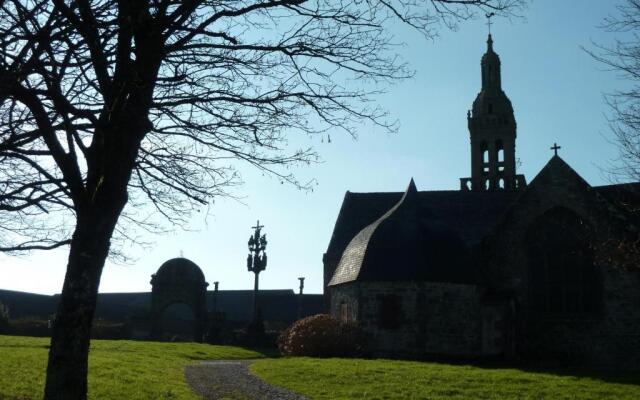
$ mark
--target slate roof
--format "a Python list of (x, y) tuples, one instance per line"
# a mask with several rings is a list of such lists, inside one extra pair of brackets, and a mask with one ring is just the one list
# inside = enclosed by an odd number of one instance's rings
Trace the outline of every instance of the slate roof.
[(413, 180), (401, 199), (385, 214), (363, 229), (353, 238), (345, 249), (329, 285), (335, 285), (352, 281), (397, 281), (420, 280), (465, 283), (476, 283), (478, 278), (473, 269), (469, 249), (458, 233), (446, 224), (439, 223), (437, 219), (424, 210)]
[(617, 184), (595, 187), (593, 188), (610, 201), (619, 206), (631, 215), (637, 224), (640, 224), (640, 182), (631, 183)]
[[(445, 226), (459, 236), (468, 248), (476, 246), (497, 221), (506, 207), (514, 201), (518, 193), (514, 192), (498, 191), (491, 192), (462, 191), (418, 191), (417, 196), (421, 215), (435, 225)], [(363, 229), (391, 209), (403, 196), (403, 192), (390, 192), (358, 193), (346, 192), (326, 254), (331, 257), (340, 257), (351, 240)]]

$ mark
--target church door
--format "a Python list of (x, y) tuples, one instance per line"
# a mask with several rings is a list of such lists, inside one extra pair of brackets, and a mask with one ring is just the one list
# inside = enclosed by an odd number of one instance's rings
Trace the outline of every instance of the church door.
[(496, 356), (508, 355), (512, 353), (513, 341), (514, 318), (513, 311), (514, 309), (512, 300), (508, 301), (485, 304), (482, 311), (482, 351), (483, 355)]

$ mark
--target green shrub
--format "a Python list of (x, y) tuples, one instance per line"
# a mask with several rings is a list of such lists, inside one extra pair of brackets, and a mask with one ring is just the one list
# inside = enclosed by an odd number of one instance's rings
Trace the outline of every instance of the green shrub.
[(281, 334), (278, 340), (278, 348), (283, 355), (294, 356), (329, 357), (344, 357), (362, 355), (364, 347), (364, 340), (361, 330), (353, 323), (344, 323), (325, 314), (320, 314), (305, 318), (295, 322)]
[(9, 333), (10, 328), (9, 323), (9, 310), (7, 306), (1, 303), (0, 304), (0, 334), (4, 334)]

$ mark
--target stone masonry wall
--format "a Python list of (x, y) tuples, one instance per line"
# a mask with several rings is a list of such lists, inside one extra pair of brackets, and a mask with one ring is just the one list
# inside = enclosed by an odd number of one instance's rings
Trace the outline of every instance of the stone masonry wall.
[[(342, 285), (331, 288), (332, 298), (332, 314), (336, 317), (340, 316), (339, 303), (344, 302), (357, 303), (357, 320), (367, 335), (374, 353), (380, 356), (405, 357), (420, 357), (432, 354), (467, 357), (480, 355), (482, 348), (482, 320), (481, 299), (482, 289), (472, 285), (426, 282), (365, 282)], [(400, 301), (398, 326), (394, 328), (382, 328), (379, 323), (379, 303), (384, 296), (396, 296)]]
[(348, 321), (359, 321), (359, 308), (358, 295), (359, 291), (358, 284), (354, 283), (346, 283), (348, 284), (343, 284), (336, 287), (330, 287), (329, 292), (331, 297), (330, 302), (331, 307), (329, 312), (332, 317), (341, 320), (343, 319), (342, 310), (343, 304), (346, 304), (348, 315)]

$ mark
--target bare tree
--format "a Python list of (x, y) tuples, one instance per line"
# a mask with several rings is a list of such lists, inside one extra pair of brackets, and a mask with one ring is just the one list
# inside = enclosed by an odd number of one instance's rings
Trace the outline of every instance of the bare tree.
[[(618, 149), (618, 157), (609, 170), (614, 181), (625, 181), (640, 182), (640, 0), (624, 0), (616, 9), (616, 13), (605, 18), (601, 28), (618, 36), (611, 45), (594, 44), (596, 50), (586, 50), (593, 58), (621, 77), (627, 88), (605, 95), (605, 102), (609, 109), (608, 124), (613, 135), (612, 142)], [(627, 269), (637, 269), (640, 264), (640, 237), (637, 232), (632, 232), (623, 239), (615, 239), (601, 244), (606, 260)], [(640, 221), (640, 190), (637, 184), (620, 185), (615, 196), (618, 204), (627, 212), (627, 216), (637, 225)]]
[(45, 392), (45, 399), (85, 399), (89, 335), (102, 269), (114, 240), (135, 240), (130, 231), (131, 224), (150, 230), (155, 226), (154, 213), (179, 224), (215, 196), (224, 195), (228, 186), (237, 183), (233, 162), (242, 161), (300, 186), (286, 166), (313, 161), (316, 155), (312, 149), (290, 149), (285, 139), (294, 135), (311, 135), (338, 128), (352, 134), (355, 124), (366, 121), (394, 130), (385, 113), (370, 102), (374, 94), (389, 83), (412, 75), (395, 53), (392, 37), (384, 26), (398, 20), (432, 38), (442, 26), (450, 28), (478, 13), (509, 15), (523, 6), (523, 0), (181, 0), (74, 0), (0, 0), (0, 222), (2, 251), (24, 251), (69, 246), (68, 265), (51, 340)]
[(605, 31), (619, 34), (611, 45), (595, 44), (595, 50), (586, 50), (592, 57), (620, 76), (626, 83), (627, 88), (605, 95), (605, 101), (610, 110), (609, 117), (609, 125), (614, 138), (613, 143), (618, 147), (619, 153), (618, 161), (610, 171), (617, 180), (640, 181), (640, 0), (626, 0), (616, 7), (616, 13), (604, 19), (602, 27)]

